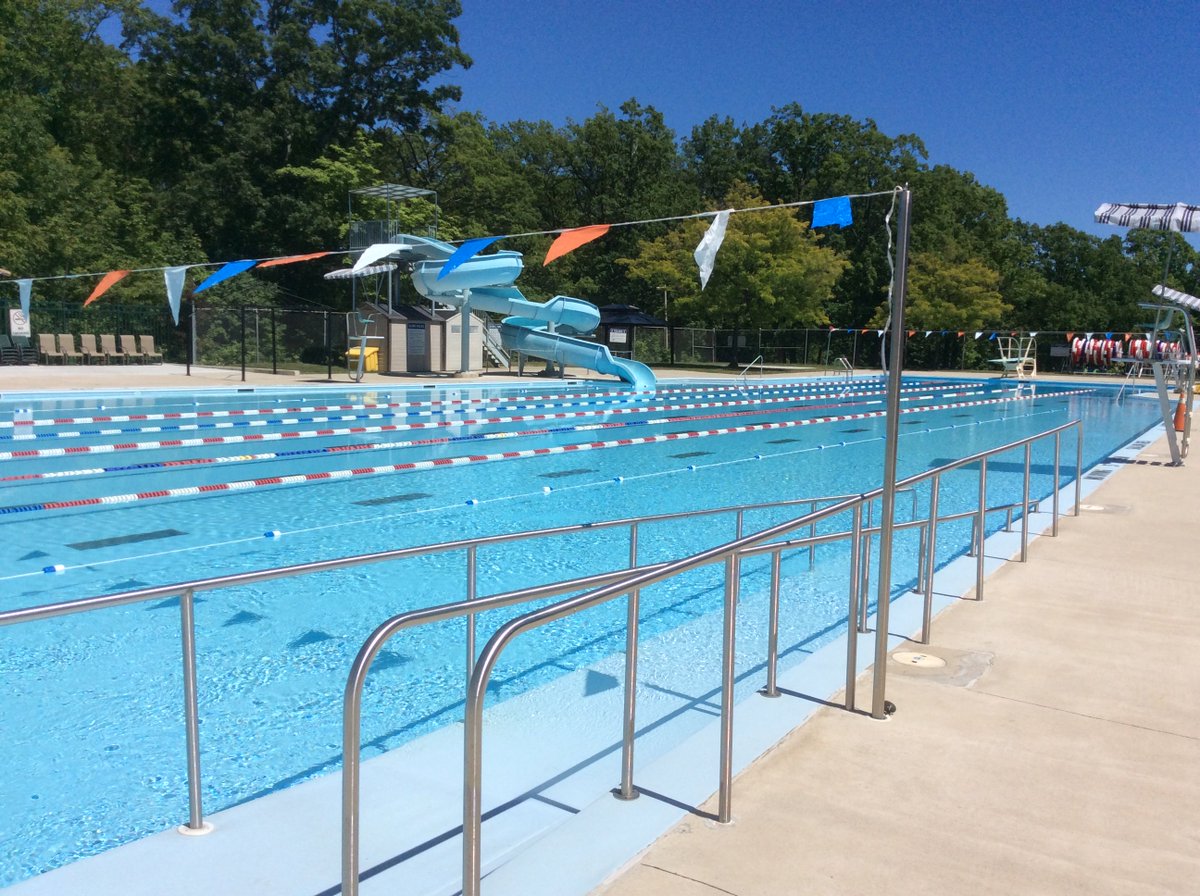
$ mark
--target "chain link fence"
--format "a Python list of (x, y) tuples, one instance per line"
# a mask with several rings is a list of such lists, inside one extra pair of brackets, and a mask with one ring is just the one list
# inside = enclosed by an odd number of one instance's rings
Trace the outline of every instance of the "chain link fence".
[[(152, 335), (166, 362), (236, 368), (242, 365), (258, 370), (329, 370), (345, 367), (351, 326), (347, 312), (319, 309), (294, 309), (195, 305), (194, 332), (189, 324), (189, 309), (185, 302), (178, 327), (165, 306), (133, 305), (99, 302), (85, 308), (77, 304), (34, 302), (29, 323), (35, 344), (38, 333)], [(761, 363), (765, 366), (838, 371), (843, 356), (855, 369), (881, 369), (882, 340), (877, 329), (814, 328), (791, 330), (744, 330), (638, 326), (632, 335), (632, 357), (648, 365), (740, 368)], [(997, 370), (990, 360), (1000, 355), (993, 338), (1007, 333), (912, 331), (906, 341), (905, 370)], [(1074, 369), (1066, 349), (1070, 333), (1042, 331), (1037, 336), (1037, 369), (1068, 372)], [(8, 310), (20, 307), (14, 298), (4, 298), (4, 331), (8, 332)]]

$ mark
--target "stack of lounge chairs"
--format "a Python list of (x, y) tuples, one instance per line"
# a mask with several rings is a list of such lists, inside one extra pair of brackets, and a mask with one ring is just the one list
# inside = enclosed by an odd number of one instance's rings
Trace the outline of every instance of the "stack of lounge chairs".
[(156, 350), (154, 338), (149, 335), (119, 335), (121, 336), (82, 334), (77, 338), (72, 334), (55, 334), (43, 333), (38, 335), (36, 347), (25, 337), (0, 334), (0, 364), (9, 365), (45, 363), (110, 363), (114, 362), (163, 363), (163, 355)]

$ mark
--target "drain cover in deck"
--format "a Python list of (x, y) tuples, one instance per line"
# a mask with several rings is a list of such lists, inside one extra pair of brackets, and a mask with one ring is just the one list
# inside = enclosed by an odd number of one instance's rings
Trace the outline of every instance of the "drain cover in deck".
[(946, 666), (946, 661), (938, 657), (928, 654), (903, 651), (898, 651), (892, 654), (893, 660), (902, 664), (927, 668), (934, 668)]

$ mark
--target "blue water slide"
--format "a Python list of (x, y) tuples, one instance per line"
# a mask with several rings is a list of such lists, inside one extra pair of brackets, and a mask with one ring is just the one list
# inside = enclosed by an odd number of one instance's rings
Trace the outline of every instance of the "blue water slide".
[(455, 249), (448, 244), (419, 237), (403, 236), (404, 254), (413, 261), (412, 282), (422, 296), (453, 307), (461, 307), (469, 302), (470, 307), (504, 315), (500, 336), (506, 349), (566, 365), (572, 365), (619, 377), (639, 391), (654, 391), (657, 380), (649, 367), (636, 361), (614, 357), (606, 346), (575, 337), (593, 332), (600, 323), (600, 313), (594, 304), (573, 297), (557, 296), (545, 303), (528, 300), (513, 284), (523, 268), (521, 252), (504, 251), (471, 258), (441, 277), (442, 267)]

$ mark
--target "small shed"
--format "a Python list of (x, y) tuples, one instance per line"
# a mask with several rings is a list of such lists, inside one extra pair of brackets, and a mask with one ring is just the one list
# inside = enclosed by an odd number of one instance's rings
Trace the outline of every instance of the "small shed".
[[(394, 373), (459, 373), (461, 369), (461, 332), (464, 316), (460, 309), (432, 309), (427, 305), (393, 303), (388, 317), (388, 346), (386, 371)], [(478, 371), (484, 369), (482, 322), (472, 313), (470, 321), (468, 369)]]
[(635, 306), (626, 304), (612, 304), (599, 307), (600, 321), (597, 333), (597, 340), (606, 346), (615, 357), (634, 358), (634, 348), (638, 328), (668, 329), (669, 325), (666, 321), (657, 318), (642, 311)]

